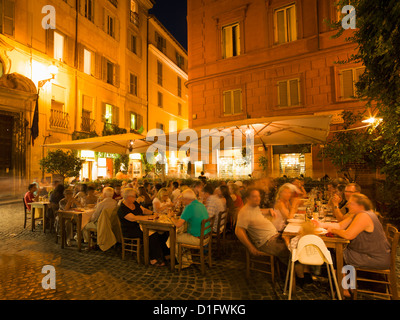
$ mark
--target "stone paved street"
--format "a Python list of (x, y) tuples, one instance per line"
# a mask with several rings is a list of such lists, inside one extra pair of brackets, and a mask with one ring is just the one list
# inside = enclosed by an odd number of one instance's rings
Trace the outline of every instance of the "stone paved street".
[[(32, 233), (29, 228), (23, 230), (23, 208), (21, 203), (0, 206), (0, 299), (87, 300), (120, 300), (124, 299), (129, 300), (284, 300), (288, 298), (282, 294), (283, 280), (280, 281), (275, 293), (268, 275), (254, 273), (251, 280), (247, 281), (244, 276), (245, 270), (243, 247), (235, 240), (230, 240), (228, 249), (223, 259), (214, 259), (214, 265), (211, 269), (207, 268), (206, 276), (201, 276), (198, 265), (194, 266), (179, 272), (171, 273), (168, 267), (146, 267), (137, 264), (135, 259), (129, 255), (122, 261), (119, 247), (103, 252), (99, 250), (87, 252), (84, 245), (81, 253), (74, 246), (62, 250), (59, 244), (55, 244), (55, 234), (43, 233), (39, 227)], [(318, 281), (303, 289), (298, 289), (294, 298), (308, 300), (312, 299), (323, 300), (330, 299), (328, 281)], [(44, 276), (41, 272), (43, 265), (53, 265), (56, 271), (56, 289), (44, 290), (41, 284)]]

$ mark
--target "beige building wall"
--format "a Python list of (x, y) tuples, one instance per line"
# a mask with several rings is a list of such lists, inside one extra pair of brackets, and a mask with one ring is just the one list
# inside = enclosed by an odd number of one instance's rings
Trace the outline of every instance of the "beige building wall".
[[(80, 6), (76, 8), (76, 0), (36, 0), (8, 0), (2, 2), (9, 9), (2, 13), (3, 28), (0, 32), (0, 57), (4, 73), (21, 75), (32, 91), (28, 94), (0, 89), (1, 111), (20, 112), (27, 122), (25, 130), (26, 181), (40, 180), (42, 175), (39, 165), (43, 150), (40, 146), (46, 143), (53, 143), (72, 139), (73, 134), (80, 135), (95, 131), (98, 135), (102, 135), (105, 119), (105, 104), (113, 105), (111, 124), (130, 131), (130, 113), (136, 113), (145, 135), (147, 128), (147, 23), (148, 11), (154, 4), (149, 0), (135, 0), (111, 1), (107, 0), (79, 1)], [(32, 147), (30, 143), (30, 132), (35, 104), (34, 100), (39, 81), (50, 78), (49, 68), (52, 64), (58, 68), (58, 74), (41, 88), (39, 94), (39, 134)], [(56, 14), (56, 30), (45, 30), (42, 26), (42, 20), (47, 15), (42, 13), (42, 8), (47, 5), (54, 6)], [(20, 109), (10, 108), (13, 102), (5, 97), (10, 92), (22, 101)], [(57, 60), (57, 53), (62, 52), (62, 58)], [(133, 86), (131, 74), (136, 78)], [(62, 50), (56, 43), (62, 43)], [(84, 6), (90, 2), (89, 8)], [(140, 126), (132, 129), (138, 130)]]
[[(149, 20), (149, 28), (148, 33), (149, 45), (148, 52), (149, 56), (148, 69), (149, 95), (149, 129), (160, 128), (161, 123), (165, 132), (181, 130), (188, 128), (188, 93), (186, 83), (188, 79), (187, 74), (187, 69), (188, 57), (186, 51), (162, 25), (153, 15)], [(171, 126), (170, 122), (177, 123)]]

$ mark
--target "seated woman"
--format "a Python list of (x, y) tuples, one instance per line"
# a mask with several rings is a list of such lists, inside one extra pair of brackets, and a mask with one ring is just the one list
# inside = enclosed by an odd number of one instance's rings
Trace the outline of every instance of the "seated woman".
[(299, 197), (293, 197), (294, 190), (291, 184), (286, 183), (279, 188), (276, 197), (274, 208), (276, 216), (272, 221), (278, 231), (283, 231), (284, 228), (288, 219), (292, 219), (297, 211), (298, 207), (302, 201)]
[[(148, 220), (150, 217), (155, 219), (153, 212), (143, 207), (136, 201), (137, 197), (137, 191), (132, 188), (125, 188), (123, 192), (123, 200), (118, 210), (118, 215), (121, 225), (122, 234), (124, 238), (138, 238), (143, 239), (143, 233), (137, 221), (142, 220)], [(161, 234), (154, 232), (149, 238), (149, 252), (150, 262), (152, 265), (165, 266), (164, 258), (169, 257), (169, 250), (165, 243), (169, 235)]]
[[(74, 199), (73, 190), (69, 189), (65, 189), (64, 192), (64, 197), (59, 203), (59, 210), (64, 211), (81, 207), (81, 203), (75, 198)], [(73, 238), (73, 227), (72, 223), (75, 221), (75, 217), (70, 220), (66, 220), (65, 224), (66, 236), (66, 240), (67, 246), (71, 246), (71, 241)], [(58, 217), (56, 217), (57, 221), (56, 222), (58, 226)]]
[(151, 205), (152, 207), (152, 203), (151, 199), (144, 186), (139, 186), (138, 190), (139, 192), (139, 196), (144, 200), (139, 204), (142, 206), (147, 209), (150, 209)]
[[(348, 206), (350, 215), (346, 218), (338, 223), (316, 223), (317, 225), (328, 229), (328, 231), (350, 241), (343, 253), (345, 265), (351, 265), (355, 267), (361, 267), (371, 269), (389, 269), (391, 260), (391, 247), (386, 237), (383, 227), (378, 218), (377, 214), (373, 210), (372, 202), (363, 194), (356, 193), (350, 196), (347, 206)], [(345, 290), (344, 293), (345, 296), (350, 296), (350, 292)]]
[(52, 230), (54, 225), (56, 214), (56, 213), (59, 209), (59, 205), (60, 201), (64, 198), (64, 185), (62, 184), (58, 184), (55, 188), (50, 194), (48, 210), (46, 210), (48, 220), (50, 223), (50, 229)]
[(231, 184), (228, 184), (228, 188), (235, 207), (236, 209), (240, 209), (243, 205), (243, 201), (240, 193), (238, 185), (233, 183), (229, 183)]
[(174, 207), (174, 205), (170, 199), (168, 190), (165, 188), (161, 188), (158, 192), (156, 197), (153, 200), (153, 209), (155, 213), (167, 213), (167, 209)]

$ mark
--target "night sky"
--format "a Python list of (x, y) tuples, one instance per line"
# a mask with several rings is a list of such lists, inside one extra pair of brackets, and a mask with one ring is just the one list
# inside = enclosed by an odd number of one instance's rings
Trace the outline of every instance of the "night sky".
[(155, 15), (157, 18), (175, 38), (187, 51), (187, 22), (186, 18), (187, 14), (187, 0), (156, 0), (155, 4), (149, 13)]

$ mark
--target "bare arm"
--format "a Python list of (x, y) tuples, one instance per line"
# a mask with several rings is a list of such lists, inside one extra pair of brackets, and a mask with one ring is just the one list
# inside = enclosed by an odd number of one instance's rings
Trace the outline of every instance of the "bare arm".
[(257, 249), (248, 238), (246, 230), (243, 228), (236, 226), (235, 233), (238, 238), (242, 243), (244, 245), (245, 245), (252, 255), (258, 256), (265, 255), (265, 254)]
[(145, 216), (137, 216), (131, 213), (129, 213), (123, 217), (125, 218), (125, 219), (132, 222), (138, 221), (149, 220), (150, 216), (149, 215)]
[[(368, 215), (367, 213), (359, 213), (350, 224), (348, 227), (344, 228), (336, 229), (332, 229), (331, 232), (345, 239), (352, 240), (356, 238), (362, 231), (366, 231), (371, 232), (373, 231), (373, 223), (371, 219)], [(345, 225), (341, 223), (343, 222), (347, 222), (349, 219), (351, 222), (351, 218), (346, 218), (346, 219), (342, 221), (339, 225)]]

